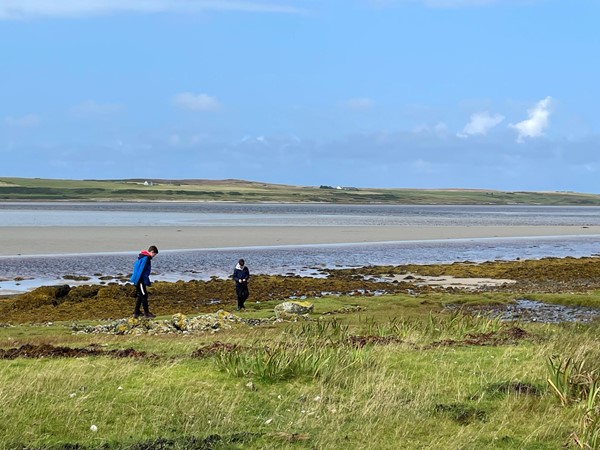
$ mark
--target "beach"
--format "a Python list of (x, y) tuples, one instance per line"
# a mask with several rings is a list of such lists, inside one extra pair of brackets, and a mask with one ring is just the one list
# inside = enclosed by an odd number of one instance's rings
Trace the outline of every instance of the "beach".
[(0, 227), (0, 256), (58, 255), (65, 254), (130, 252), (146, 248), (150, 245), (157, 245), (160, 250), (206, 249), (298, 245), (340, 244), (469, 239), (600, 235), (600, 226), (526, 226), (155, 226), (141, 227), (115, 226), (107, 227), (81, 226)]

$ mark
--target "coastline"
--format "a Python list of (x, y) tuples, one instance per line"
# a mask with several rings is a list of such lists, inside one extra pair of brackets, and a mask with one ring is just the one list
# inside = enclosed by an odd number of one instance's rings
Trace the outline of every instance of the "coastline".
[(192, 226), (108, 227), (47, 227), (0, 227), (0, 256), (6, 257), (15, 256), (134, 252), (156, 244), (161, 251), (170, 250), (254, 247), (261, 246), (349, 244), (403, 241), (536, 237), (587, 236), (600, 235), (600, 226), (422, 226), (418, 227), (398, 226)]

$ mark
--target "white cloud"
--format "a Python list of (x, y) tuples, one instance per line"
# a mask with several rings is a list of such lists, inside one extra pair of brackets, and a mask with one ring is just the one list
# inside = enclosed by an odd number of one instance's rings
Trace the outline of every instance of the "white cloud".
[(260, 144), (266, 146), (270, 144), (268, 139), (263, 135), (258, 136), (254, 136), (246, 135), (240, 140), (232, 144), (236, 146), (239, 145), (245, 145)]
[(549, 96), (538, 102), (534, 108), (527, 111), (529, 118), (515, 124), (510, 124), (510, 127), (516, 129), (518, 134), (517, 138), (517, 142), (521, 143), (524, 142), (524, 138), (535, 138), (543, 135), (543, 131), (548, 127), (550, 113), (549, 108), (553, 98)]
[(499, 114), (491, 115), (487, 112), (479, 112), (471, 115), (469, 123), (467, 123), (461, 132), (457, 133), (457, 136), (465, 138), (472, 135), (478, 135), (476, 134), (485, 135), (491, 129), (499, 124), (504, 120), (504, 116)]
[(416, 134), (430, 134), (440, 136), (446, 136), (448, 133), (448, 127), (446, 123), (442, 122), (438, 122), (434, 127), (425, 124), (417, 125), (412, 131)]
[(73, 113), (79, 116), (106, 115), (113, 114), (123, 109), (122, 105), (116, 104), (105, 103), (105, 104), (98, 103), (92, 100), (89, 100), (76, 105), (72, 109)]
[(448, 130), (448, 125), (443, 122), (439, 122), (435, 125), (434, 130), (437, 135), (447, 134)]
[(425, 0), (424, 3), (428, 6), (436, 8), (457, 8), (461, 7), (482, 6), (489, 5), (500, 2), (497, 0)]
[(19, 127), (28, 128), (37, 126), (41, 123), (41, 119), (38, 115), (34, 114), (26, 114), (28, 115), (17, 117), (9, 117), (11, 116), (5, 118), (5, 124), (12, 127)]
[(122, 13), (191, 13), (236, 11), (240, 12), (279, 13), (296, 14), (306, 12), (302, 9), (284, 4), (279, 1), (261, 2), (250, 0), (199, 0), (195, 1), (185, 0), (78, 0), (74, 1), (64, 0), (0, 0), (0, 20), (21, 19), (35, 17), (81, 17)]
[(374, 101), (368, 98), (355, 98), (347, 100), (344, 104), (344, 107), (351, 110), (360, 111), (364, 111), (373, 109), (375, 105)]
[(181, 93), (176, 95), (172, 98), (173, 103), (180, 108), (195, 111), (211, 111), (219, 109), (221, 105), (217, 99), (206, 94)]
[(378, 8), (385, 8), (410, 3), (421, 3), (428, 7), (435, 8), (450, 8), (473, 7), (478, 7), (492, 5), (501, 5), (512, 4), (514, 5), (531, 3), (538, 0), (369, 0), (368, 3)]

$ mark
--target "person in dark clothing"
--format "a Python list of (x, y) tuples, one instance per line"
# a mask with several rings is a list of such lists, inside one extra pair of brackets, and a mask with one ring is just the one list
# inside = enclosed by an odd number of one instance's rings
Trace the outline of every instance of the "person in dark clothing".
[(233, 280), (235, 281), (235, 285), (237, 300), (237, 310), (245, 309), (244, 304), (249, 295), (248, 286), (248, 281), (250, 276), (249, 269), (245, 265), (244, 259), (240, 259), (234, 270), (233, 275)]
[(140, 252), (137, 260), (134, 265), (133, 272), (130, 281), (136, 286), (136, 303), (133, 315), (136, 318), (141, 316), (140, 307), (143, 307), (145, 317), (152, 318), (156, 316), (149, 311), (148, 298), (148, 287), (152, 285), (149, 277), (151, 272), (151, 264), (152, 258), (158, 254), (158, 250), (156, 246), (152, 245), (145, 251)]

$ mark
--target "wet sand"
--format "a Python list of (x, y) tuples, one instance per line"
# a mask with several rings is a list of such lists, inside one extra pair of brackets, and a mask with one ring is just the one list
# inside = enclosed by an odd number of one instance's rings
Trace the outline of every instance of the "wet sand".
[(567, 236), (600, 235), (600, 226), (447, 226), (415, 227), (389, 226), (374, 227), (353, 226), (349, 227), (327, 226), (323, 227), (267, 226), (242, 227), (238, 226), (216, 227), (209, 226), (187, 227), (152, 226), (148, 227), (0, 227), (0, 256), (127, 252), (138, 251), (154, 244), (161, 250), (203, 249), (216, 248), (294, 245), (357, 243), (400, 241), (499, 238)]

